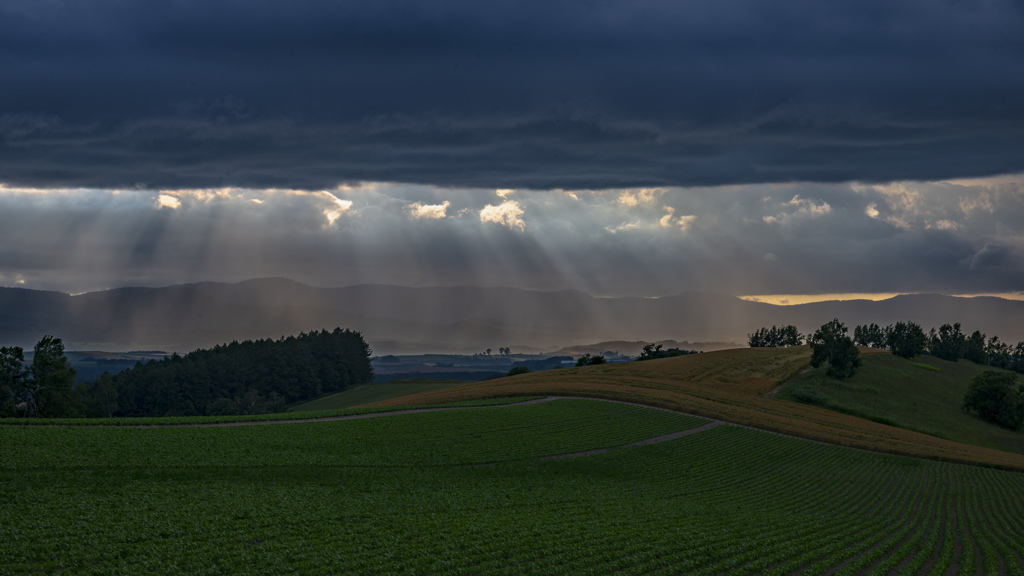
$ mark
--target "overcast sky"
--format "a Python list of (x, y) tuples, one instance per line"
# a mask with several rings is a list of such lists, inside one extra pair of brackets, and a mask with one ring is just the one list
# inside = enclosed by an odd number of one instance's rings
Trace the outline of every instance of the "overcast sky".
[(0, 16), (0, 285), (80, 291), (115, 286), (286, 275), (318, 286), (382, 282), (412, 285), (486, 284), (545, 289), (577, 288), (598, 294), (659, 295), (699, 289), (740, 294), (931, 291), (953, 293), (1006, 292), (1024, 290), (1024, 64), (1024, 4), (1017, 0), (970, 2), (885, 0), (545, 1), (305, 2), (240, 1), (4, 0)]

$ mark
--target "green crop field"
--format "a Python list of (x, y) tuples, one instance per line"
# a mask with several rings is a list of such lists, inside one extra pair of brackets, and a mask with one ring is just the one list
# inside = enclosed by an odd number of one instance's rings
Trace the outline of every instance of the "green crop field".
[(708, 421), (666, 411), (592, 400), (558, 400), (528, 406), (476, 408), (335, 422), (226, 427), (123, 428), (0, 427), (0, 574), (47, 573), (100, 574), (714, 574), (731, 573), (1024, 574), (1024, 474), (848, 449), (727, 424), (661, 443), (560, 460), (550, 456), (622, 445), (673, 432), (698, 429)]
[(442, 389), (468, 383), (464, 381), (393, 381), (395, 382), (376, 383), (359, 386), (342, 392), (290, 407), (290, 411), (314, 411), (344, 409), (382, 401), (418, 393)]
[(777, 394), (777, 398), (811, 403), (826, 408), (969, 444), (1024, 454), (1024, 433), (1000, 428), (960, 409), (964, 396), (973, 376), (989, 368), (966, 361), (948, 362), (928, 355), (909, 360), (888, 354), (873, 354), (863, 357), (863, 365), (854, 377), (843, 380), (826, 377), (824, 367), (808, 370), (787, 382)]

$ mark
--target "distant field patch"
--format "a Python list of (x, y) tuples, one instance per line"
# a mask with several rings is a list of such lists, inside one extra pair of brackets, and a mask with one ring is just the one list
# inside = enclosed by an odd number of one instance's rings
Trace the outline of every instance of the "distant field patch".
[(413, 394), (437, 390), (459, 385), (465, 385), (466, 381), (407, 380), (363, 385), (342, 392), (290, 407), (289, 411), (294, 412), (345, 409)]
[(708, 421), (665, 411), (599, 401), (559, 400), (530, 406), (471, 409), (339, 422), (271, 426), (145, 429), (0, 427), (0, 574), (483, 574), (788, 574), (794, 572), (856, 574), (1020, 574), (1024, 569), (1024, 474), (852, 450), (725, 424), (658, 444), (565, 459), (545, 457), (625, 444), (645, 438), (697, 428)]

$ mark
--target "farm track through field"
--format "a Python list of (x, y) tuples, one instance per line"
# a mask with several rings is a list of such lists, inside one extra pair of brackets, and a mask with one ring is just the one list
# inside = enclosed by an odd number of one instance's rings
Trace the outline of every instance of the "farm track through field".
[(713, 421), (698, 427), (638, 441), (632, 443), (610, 448), (602, 448), (572, 453), (547, 456), (542, 459), (549, 460), (581, 457), (602, 454), (614, 450), (650, 445), (675, 439), (692, 434), (703, 432), (724, 424), (723, 422), (717, 421)]
[(701, 417), (831, 444), (933, 460), (1024, 471), (1024, 454), (959, 442), (810, 405), (772, 398), (771, 391), (806, 369), (810, 359), (810, 350), (804, 346), (785, 349), (737, 349), (640, 362), (550, 370), (452, 387), (374, 403), (367, 407), (407, 407), (411, 405), (433, 405), (514, 396), (564, 396), (623, 401), (664, 408)]
[[(810, 439), (800, 436), (716, 419), (653, 405), (607, 398), (586, 396), (553, 395), (514, 403), (475, 406), (451, 406), (424, 408), (415, 408), (318, 418), (307, 418), (255, 421), (175, 424), (147, 424), (143, 425), (117, 424), (86, 425), (66, 424), (45, 424), (38, 427), (147, 429), (174, 428), (206, 428), (260, 426), (280, 424), (304, 424), (376, 418), (414, 414), (481, 408), (490, 409), (527, 406), (546, 403), (558, 400), (589, 400), (627, 405), (647, 409), (669, 412), (711, 421), (697, 429), (690, 429), (634, 442), (627, 445), (583, 451), (576, 453), (549, 456), (545, 459), (570, 458), (601, 454), (611, 450), (655, 444), (724, 425), (750, 429), (781, 436), (798, 439), (818, 444), (850, 447), (839, 443)], [(852, 448), (856, 450), (885, 453), (885, 451), (862, 448)]]
[(95, 427), (0, 427), (0, 485), (7, 487), (0, 511), (0, 576), (41, 571), (103, 575), (116, 573), (303, 574), (498, 574), (745, 575), (829, 574), (833, 576), (979, 574), (1024, 576), (1024, 474), (857, 450), (623, 403), (544, 397), (516, 410), (439, 411), (408, 418), (374, 418), (337, 426), (167, 428), (137, 431)]

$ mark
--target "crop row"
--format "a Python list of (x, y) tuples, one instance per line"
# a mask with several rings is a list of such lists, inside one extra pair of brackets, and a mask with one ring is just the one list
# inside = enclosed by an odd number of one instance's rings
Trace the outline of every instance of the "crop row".
[(1024, 574), (1024, 474), (885, 455), (820, 444), (734, 426), (721, 426), (664, 443), (563, 460), (544, 460), (542, 456), (617, 445), (701, 425), (704, 421), (667, 412), (597, 401), (563, 400), (530, 406), (431, 413), (344, 422), (240, 428), (129, 430), (83, 429), (0, 429), (0, 486), (5, 496), (0, 502), (0, 574), (69, 569), (74, 573), (319, 574), (823, 574)]

